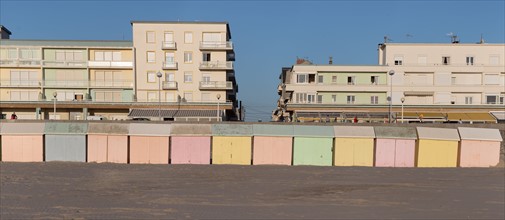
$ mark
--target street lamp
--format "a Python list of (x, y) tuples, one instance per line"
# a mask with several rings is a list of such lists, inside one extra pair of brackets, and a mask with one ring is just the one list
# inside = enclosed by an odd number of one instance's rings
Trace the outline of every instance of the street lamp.
[(390, 70), (388, 73), (390, 76), (390, 88), (389, 105), (389, 109), (388, 122), (391, 123), (392, 117), (392, 77), (395, 73), (395, 71), (394, 70)]
[(402, 111), (401, 116), (401, 120), (403, 124), (404, 122), (404, 107), (405, 97), (402, 97), (401, 100), (402, 105), (401, 108), (401, 113)]
[(54, 107), (53, 120), (56, 120), (56, 101), (57, 93), (55, 90), (53, 93)]
[(161, 81), (162, 73), (160, 72), (158, 72), (157, 75), (159, 83), (159, 91), (158, 89), (159, 93), (158, 96), (159, 102), (159, 106), (157, 107), (159, 107), (158, 111), (159, 115), (158, 113), (159, 117), (159, 121), (161, 121)]
[(219, 101), (221, 97), (221, 95), (219, 94), (216, 95), (217, 101), (217, 120), (218, 122), (220, 117), (219, 104), (220, 104)]

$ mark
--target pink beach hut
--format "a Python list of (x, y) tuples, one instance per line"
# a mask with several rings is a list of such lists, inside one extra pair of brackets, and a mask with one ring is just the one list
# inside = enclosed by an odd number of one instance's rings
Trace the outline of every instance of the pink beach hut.
[(280, 125), (258, 124), (253, 124), (253, 165), (291, 165), (292, 161), (293, 137), (294, 133), (292, 125)]
[(461, 140), (460, 143), (460, 152), (459, 167), (488, 167), (495, 166), (499, 163), (500, 151), (500, 144), (503, 139), (502, 138), (498, 129), (473, 128), (463, 127), (459, 127), (458, 129)]
[(43, 162), (43, 136), (45, 127), (45, 123), (29, 123), (13, 122), (11, 123), (2, 123), (0, 132), (1, 136), (1, 154), (2, 161), (17, 162)]
[(375, 167), (415, 167), (415, 150), (417, 137), (417, 133), (415, 127), (391, 127), (379, 126), (374, 128), (376, 137), (375, 146)]
[(121, 163), (127, 163), (128, 159), (128, 136), (129, 124), (123, 123), (98, 123), (90, 122), (88, 126), (88, 145), (87, 149), (88, 157), (88, 162), (95, 162), (102, 163), (100, 162)]
[(210, 124), (172, 124), (171, 131), (170, 158), (172, 164), (210, 164), (211, 152), (211, 139), (212, 129)]

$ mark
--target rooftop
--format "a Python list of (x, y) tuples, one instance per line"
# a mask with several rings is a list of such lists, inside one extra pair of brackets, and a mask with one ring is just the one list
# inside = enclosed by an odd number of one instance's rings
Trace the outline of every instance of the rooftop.
[(105, 40), (43, 40), (21, 39), (2, 39), (0, 42), (0, 46), (34, 46), (57, 47), (133, 47), (133, 41)]

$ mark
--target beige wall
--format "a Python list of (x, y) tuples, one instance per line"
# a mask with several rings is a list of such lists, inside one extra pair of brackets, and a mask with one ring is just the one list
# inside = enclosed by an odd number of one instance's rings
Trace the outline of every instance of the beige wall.
[[(133, 39), (136, 52), (137, 92), (137, 97), (139, 101), (143, 101), (148, 100), (148, 92), (155, 92), (158, 97), (158, 80), (156, 79), (154, 83), (147, 82), (147, 72), (151, 71), (156, 73), (160, 70), (163, 74), (161, 80), (164, 81), (166, 73), (174, 73), (174, 79), (178, 84), (178, 90), (163, 90), (161, 99), (165, 100), (165, 93), (179, 95), (183, 97), (185, 92), (191, 92), (193, 95), (193, 101), (201, 101), (202, 93), (210, 93), (211, 101), (217, 101), (216, 94), (222, 94), (220, 101), (224, 101), (226, 92), (225, 90), (215, 91), (199, 91), (199, 82), (202, 81), (202, 73), (209, 73), (212, 81), (226, 81), (226, 71), (218, 71), (214, 70), (206, 71), (200, 71), (199, 66), (202, 61), (203, 51), (200, 50), (200, 44), (204, 32), (221, 33), (222, 42), (226, 40), (227, 30), (227, 24), (173, 23), (133, 23)], [(178, 63), (178, 70), (163, 70), (162, 67), (165, 57), (165, 52), (174, 52), (175, 62)], [(162, 50), (162, 44), (165, 32), (171, 32), (176, 46), (176, 50)], [(215, 61), (226, 62), (226, 51), (204, 51), (211, 52), (211, 60)], [(155, 63), (147, 63), (147, 51), (155, 51)], [(155, 32), (155, 43), (147, 43), (147, 32)], [(192, 63), (184, 63), (184, 52), (192, 52)], [(192, 83), (184, 83), (184, 76), (185, 72), (192, 72)], [(193, 37), (192, 43), (185, 43), (184, 37), (185, 33), (192, 33)]]

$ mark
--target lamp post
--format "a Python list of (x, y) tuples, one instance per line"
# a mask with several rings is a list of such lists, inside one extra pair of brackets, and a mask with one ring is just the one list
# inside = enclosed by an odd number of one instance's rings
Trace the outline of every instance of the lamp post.
[(54, 90), (53, 95), (54, 107), (53, 120), (56, 120), (56, 102), (57, 92), (55, 91)]
[(404, 123), (404, 105), (405, 97), (402, 97), (401, 100), (402, 105), (401, 106), (401, 120), (402, 122), (400, 123)]
[(216, 95), (217, 101), (217, 121), (221, 121), (219, 120), (220, 116), (219, 105), (220, 104), (219, 101), (221, 97), (221, 95), (219, 94)]
[(157, 75), (159, 83), (159, 88), (158, 92), (159, 92), (158, 96), (159, 102), (158, 111), (159, 121), (161, 121), (161, 81), (162, 73), (160, 72), (158, 72)]
[(389, 107), (388, 122), (391, 123), (392, 117), (392, 77), (395, 73), (395, 71), (394, 70), (390, 70), (388, 73), (390, 76), (390, 90), (389, 103)]

